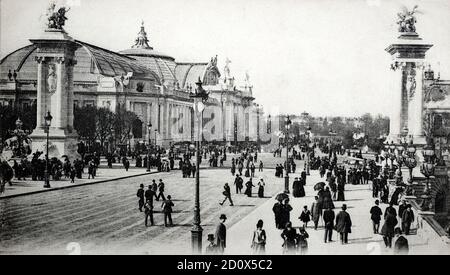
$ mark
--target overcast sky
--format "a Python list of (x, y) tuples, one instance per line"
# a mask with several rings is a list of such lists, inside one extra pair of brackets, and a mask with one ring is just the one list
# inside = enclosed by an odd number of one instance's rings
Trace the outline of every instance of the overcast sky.
[[(437, 72), (439, 61), (442, 79), (450, 79), (450, 1), (446, 0), (405, 0), (398, 1), (382, 0), (206, 0), (67, 0), (71, 6), (65, 28), (73, 38), (116, 51), (127, 49), (133, 44), (142, 20), (144, 20), (151, 46), (156, 50), (171, 55), (178, 61), (190, 61), (207, 62), (212, 56), (219, 55), (219, 68), (223, 69), (226, 56), (231, 60), (231, 72), (239, 80), (243, 80), (247, 69), (254, 87), (254, 95), (268, 112), (279, 110), (292, 113), (309, 112), (314, 115), (359, 115), (366, 112), (388, 114), (390, 109), (388, 80), (390, 57), (384, 50), (397, 36), (396, 13), (400, 11), (402, 5), (412, 8), (415, 4), (419, 4), (417, 31), (425, 41), (435, 45), (428, 53), (428, 59)], [(28, 38), (36, 37), (43, 29), (44, 15), (49, 0), (1, 0), (0, 53), (2, 57), (19, 47), (29, 44)]]

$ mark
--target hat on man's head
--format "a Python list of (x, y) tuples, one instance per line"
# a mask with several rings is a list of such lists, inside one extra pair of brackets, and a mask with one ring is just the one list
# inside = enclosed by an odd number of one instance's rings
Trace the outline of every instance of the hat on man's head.
[(342, 210), (346, 210), (347, 209), (347, 205), (345, 204), (342, 205)]
[(210, 241), (214, 241), (215, 239), (214, 234), (208, 234), (207, 240)]
[(140, 187), (143, 188), (144, 186), (144, 184), (140, 184)]
[(225, 219), (226, 221), (227, 218), (225, 214), (221, 214), (219, 219), (222, 219), (220, 220)]

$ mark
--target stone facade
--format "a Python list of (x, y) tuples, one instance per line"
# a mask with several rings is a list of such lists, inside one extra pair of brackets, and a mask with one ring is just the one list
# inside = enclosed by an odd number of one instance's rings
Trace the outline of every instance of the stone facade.
[[(133, 137), (133, 142), (146, 142), (150, 139), (152, 143), (165, 146), (179, 142), (193, 141), (196, 122), (193, 109), (193, 100), (189, 95), (195, 91), (197, 81), (202, 80), (204, 89), (211, 93), (203, 117), (203, 135), (206, 141), (217, 141), (230, 143), (246, 141), (257, 141), (259, 135), (257, 127), (264, 114), (261, 107), (254, 102), (253, 89), (247, 78), (243, 85), (238, 85), (230, 72), (230, 66), (228, 61), (223, 73), (217, 66), (217, 55), (208, 62), (196, 63), (177, 63), (173, 57), (156, 51), (148, 44), (147, 33), (142, 25), (135, 44), (129, 49), (117, 53), (77, 40), (72, 40), (73, 58), (66, 56), (61, 65), (55, 64), (57, 71), (64, 67), (73, 81), (73, 87), (68, 87), (67, 97), (61, 97), (56, 100), (60, 105), (41, 100), (39, 91), (44, 87), (40, 74), (48, 75), (48, 66), (37, 62), (42, 55), (38, 41), (32, 40), (33, 44), (17, 50), (3, 58), (0, 63), (0, 104), (13, 104), (17, 107), (38, 104), (38, 126), (34, 137), (40, 136), (40, 126), (43, 118), (42, 111), (51, 108), (52, 114), (62, 109), (67, 110), (53, 122), (67, 135), (73, 128), (73, 106), (85, 106), (89, 105), (108, 108), (113, 112), (120, 105), (137, 114), (142, 124), (142, 137)], [(148, 123), (153, 125), (150, 133), (147, 128)], [(12, 79), (9, 72), (14, 72), (17, 76)], [(69, 60), (77, 60), (73, 64)]]

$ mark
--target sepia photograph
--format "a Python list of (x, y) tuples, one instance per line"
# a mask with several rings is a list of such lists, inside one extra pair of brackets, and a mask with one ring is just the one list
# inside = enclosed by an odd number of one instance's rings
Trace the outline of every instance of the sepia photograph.
[(166, 255), (192, 257), (246, 257), (250, 260), (199, 261), (183, 260), (172, 267), (178, 270), (273, 270), (271, 256), (341, 255), (450, 255), (450, 2), (446, 0), (260, 0), (0, 0), (0, 255)]

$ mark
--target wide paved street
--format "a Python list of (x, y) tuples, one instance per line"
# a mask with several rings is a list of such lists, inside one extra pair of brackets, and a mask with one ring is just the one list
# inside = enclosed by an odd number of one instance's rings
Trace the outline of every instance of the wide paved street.
[[(174, 172), (142, 176), (128, 179), (37, 194), (1, 200), (0, 205), (1, 212), (0, 253), (69, 254), (68, 244), (74, 242), (80, 244), (81, 254), (93, 254), (136, 253), (140, 254), (190, 253), (190, 232), (192, 221), (194, 186), (194, 179), (182, 179), (179, 170)], [(267, 170), (256, 175), (266, 180), (266, 198), (262, 199), (256, 197), (257, 188), (252, 189), (255, 197), (249, 199), (244, 195), (235, 195), (232, 176), (228, 169), (201, 170), (201, 211), (205, 245), (207, 233), (213, 233), (220, 214), (224, 212), (229, 218), (227, 224), (230, 226), (242, 219), (282, 189), (283, 179), (274, 179), (273, 170)], [(144, 228), (144, 215), (138, 211), (136, 191), (140, 183), (148, 184), (153, 179), (163, 178), (166, 184), (166, 195), (171, 194), (175, 204), (173, 216), (175, 227), (167, 228), (163, 227), (163, 215), (160, 211), (160, 204), (155, 202), (155, 227)], [(218, 204), (222, 199), (223, 185), (227, 180), (231, 186), (235, 207), (230, 207), (227, 202), (223, 207)]]
[[(324, 244), (324, 235), (323, 220), (320, 221), (318, 230), (314, 231), (312, 221), (308, 225), (307, 231), (310, 236), (308, 240), (309, 245), (308, 254), (331, 255), (353, 254), (364, 255), (388, 255), (393, 254), (393, 249), (386, 249), (381, 235), (374, 235), (369, 213), (375, 199), (372, 198), (371, 184), (367, 185), (356, 185), (346, 184), (345, 202), (335, 202), (335, 214), (339, 212), (343, 203), (347, 204), (348, 208), (347, 212), (351, 215), (352, 223), (352, 234), (349, 234), (349, 243), (341, 246), (338, 233), (333, 230), (333, 242)], [(267, 235), (267, 241), (266, 250), (267, 254), (282, 254), (282, 245), (281, 230), (276, 229), (272, 209), (275, 199), (271, 199), (252, 213), (247, 218), (232, 226), (228, 233), (227, 254), (240, 254), (247, 255), (252, 253), (250, 246), (252, 234), (258, 220), (262, 218)], [(410, 246), (410, 254), (450, 254), (450, 244), (446, 244), (440, 240), (417, 234), (417, 212), (416, 219), (412, 226), (412, 235), (406, 236)], [(314, 184), (324, 180), (320, 178), (318, 171), (311, 171), (311, 176), (307, 178), (307, 184), (305, 188), (307, 197), (301, 198), (291, 198), (291, 204), (293, 208), (291, 212), (291, 221), (294, 227), (298, 228), (304, 224), (298, 218), (305, 205), (310, 209), (316, 193), (313, 189)], [(387, 204), (380, 204), (383, 214)]]

